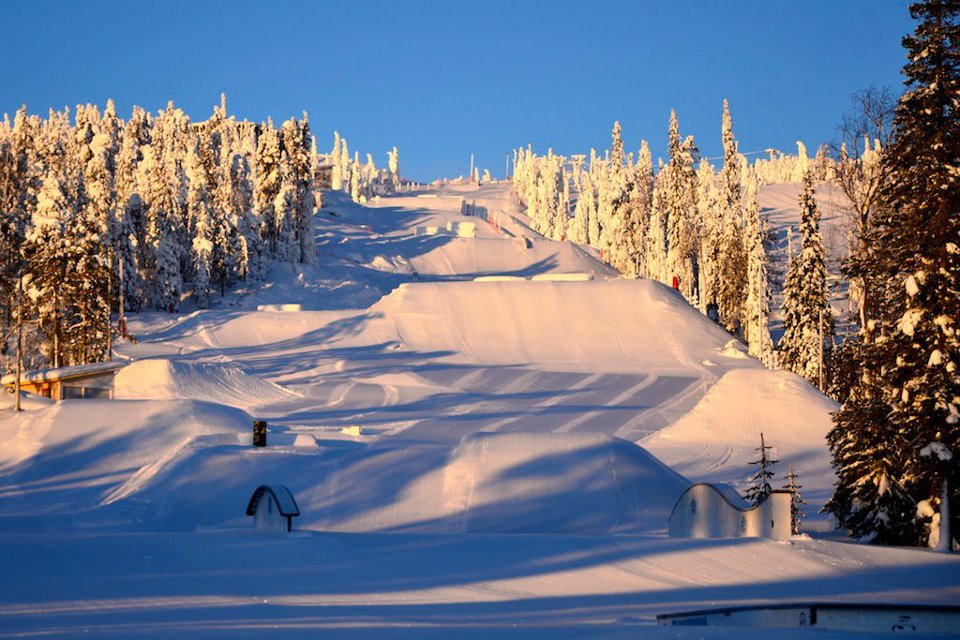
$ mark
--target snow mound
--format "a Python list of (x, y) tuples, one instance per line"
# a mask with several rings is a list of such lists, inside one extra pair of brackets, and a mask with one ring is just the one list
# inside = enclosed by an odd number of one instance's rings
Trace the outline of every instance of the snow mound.
[(200, 437), (221, 435), (234, 442), (250, 430), (251, 418), (247, 413), (231, 407), (196, 401), (62, 400), (49, 408), (30, 412), (28, 421), (16, 416), (0, 417), (0, 440), (6, 444), (0, 455), (0, 471), (3, 475), (5, 489), (0, 504), (0, 529), (52, 530), (78, 528), (96, 516), (90, 509), (131, 482), (138, 488), (148, 484), (156, 470), (188, 443)]
[(640, 447), (613, 437), (594, 434), (480, 434), (465, 438), (444, 471), (445, 508), (454, 508), (466, 532), (483, 532), (596, 534), (658, 530), (664, 528), (671, 509), (689, 483)]
[(252, 407), (289, 399), (297, 395), (279, 386), (249, 374), (239, 367), (228, 363), (196, 363), (165, 359), (148, 359), (135, 361), (119, 371), (115, 379), (115, 399), (196, 399), (234, 406)]
[(694, 481), (729, 482), (742, 490), (755, 469), (748, 463), (756, 459), (762, 431), (766, 444), (774, 447), (773, 453), (780, 461), (776, 468), (775, 486), (781, 486), (788, 464), (792, 464), (804, 487), (803, 496), (812, 502), (807, 513), (814, 513), (830, 493), (834, 479), (825, 438), (832, 426), (831, 413), (838, 409), (838, 405), (800, 377), (788, 372), (759, 369), (736, 369), (728, 372), (709, 389), (693, 410), (672, 425), (642, 441), (643, 446), (680, 473)]
[[(496, 281), (476, 282), (416, 283), (402, 285), (370, 309), (393, 321), (398, 337), (408, 349), (426, 352), (451, 350), (474, 362), (493, 365), (536, 364), (567, 370), (606, 371), (706, 372), (702, 362), (723, 351), (731, 336), (696, 310), (671, 289), (651, 280), (547, 281)], [(760, 367), (754, 359), (725, 359), (725, 367)]]
[(250, 526), (239, 506), (260, 483), (279, 483), (290, 487), (302, 513), (296, 524), (299, 529), (347, 531), (392, 531), (446, 533), (560, 533), (594, 535), (627, 532), (664, 532), (671, 509), (689, 483), (640, 447), (624, 440), (597, 434), (481, 433), (466, 437), (452, 452), (421, 444), (378, 450), (379, 464), (372, 463), (369, 452), (324, 458), (324, 447), (301, 447), (294, 456), (291, 448), (273, 445), (260, 450), (230, 442), (195, 442), (165, 462), (164, 469), (151, 470), (143, 483), (139, 477), (115, 495), (149, 506), (145, 519), (153, 529), (164, 530)]

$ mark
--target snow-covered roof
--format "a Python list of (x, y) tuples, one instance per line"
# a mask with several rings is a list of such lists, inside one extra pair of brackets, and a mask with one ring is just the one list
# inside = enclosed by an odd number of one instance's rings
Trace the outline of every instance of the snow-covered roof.
[[(73, 366), (22, 372), (20, 377), (21, 383), (33, 383), (64, 380), (114, 372), (126, 366), (127, 362), (121, 361), (112, 361)], [(12, 373), (0, 377), (0, 384), (9, 385), (16, 384), (16, 374)]]
[(290, 490), (285, 485), (261, 485), (254, 492), (249, 501), (246, 513), (249, 517), (255, 515), (257, 506), (264, 495), (270, 493), (275, 499), (280, 515), (290, 517), (299, 516), (300, 512), (297, 504)]

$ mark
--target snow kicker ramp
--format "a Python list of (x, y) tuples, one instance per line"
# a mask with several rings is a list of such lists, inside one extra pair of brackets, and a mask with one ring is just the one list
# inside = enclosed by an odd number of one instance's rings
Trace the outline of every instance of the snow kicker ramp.
[[(197, 443), (181, 451), (168, 467), (152, 474), (153, 480), (122, 493), (133, 505), (147, 505), (139, 520), (149, 529), (164, 530), (251, 526), (241, 507), (260, 483), (278, 483), (290, 487), (303, 515), (294, 523), (297, 529), (352, 531), (610, 534), (618, 532), (663, 532), (676, 500), (690, 484), (636, 444), (600, 434), (477, 434), (466, 437), (454, 451), (413, 443), (391, 442), (368, 449), (337, 452), (320, 447), (268, 447), (259, 451), (247, 446)], [(112, 506), (124, 510), (122, 502)]]
[(403, 284), (371, 309), (392, 320), (401, 343), (408, 349), (424, 352), (454, 351), (470, 362), (493, 365), (541, 365), (557, 369), (592, 371), (638, 371), (664, 373), (703, 371), (705, 365), (759, 366), (756, 362), (743, 357), (742, 351), (730, 346), (730, 335), (696, 311), (675, 291), (651, 280), (613, 280), (585, 282), (545, 281), (501, 281)]
[(120, 371), (115, 378), (115, 397), (119, 399), (190, 399), (201, 400), (233, 406), (252, 407), (280, 401), (289, 401), (295, 394), (277, 385), (247, 373), (236, 365), (225, 362), (210, 362), (196, 363), (164, 359), (146, 359), (133, 362)]
[[(453, 276), (511, 275), (525, 277), (549, 273), (561, 274), (574, 273), (588, 273), (603, 278), (614, 276), (616, 272), (591, 256), (571, 242), (556, 242), (523, 238), (465, 238), (453, 237), (421, 255), (410, 258), (410, 265), (421, 274)], [(476, 224), (487, 224), (478, 218)]]

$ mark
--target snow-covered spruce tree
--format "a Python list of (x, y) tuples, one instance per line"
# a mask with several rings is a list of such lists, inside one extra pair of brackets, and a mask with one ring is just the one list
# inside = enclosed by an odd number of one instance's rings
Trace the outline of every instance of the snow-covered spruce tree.
[(724, 163), (720, 173), (719, 205), (721, 210), (719, 241), (714, 259), (716, 266), (715, 272), (717, 279), (711, 288), (716, 294), (720, 323), (733, 332), (740, 330), (744, 313), (745, 291), (743, 284), (747, 275), (747, 259), (743, 235), (742, 204), (740, 158), (732, 128), (732, 121), (726, 99), (723, 104), (722, 133), (724, 152)]
[(611, 141), (610, 159), (611, 167), (614, 172), (618, 172), (622, 170), (624, 162), (624, 148), (622, 138), (622, 130), (619, 121), (615, 121), (611, 134), (612, 142)]
[(796, 535), (800, 534), (802, 522), (804, 515), (803, 506), (807, 504), (800, 493), (802, 486), (798, 482), (798, 477), (794, 472), (792, 464), (788, 465), (787, 484), (782, 487), (791, 493), (791, 534)]
[(667, 242), (667, 253), (666, 278), (671, 285), (675, 277), (678, 281), (679, 289), (686, 299), (694, 304), (698, 295), (699, 224), (696, 218), (696, 175), (694, 167), (698, 153), (691, 136), (681, 142), (675, 110), (671, 110), (669, 129), (669, 162), (661, 173), (663, 184), (663, 203), (666, 214)]
[(41, 166), (37, 152), (38, 123), (27, 115), (25, 107), (17, 111), (12, 127), (5, 121), (3, 127), (4, 135), (0, 140), (0, 211), (4, 212), (0, 219), (0, 278), (3, 296), (0, 301), (3, 306), (3, 322), (7, 325), (12, 322), (18, 277), (22, 269), (24, 242), (31, 216), (36, 207), (36, 198), (42, 183)]
[(581, 171), (576, 175), (577, 187), (577, 198), (574, 210), (574, 215), (569, 228), (570, 239), (574, 242), (587, 245), (589, 238), (589, 228), (590, 212), (594, 205), (594, 187), (589, 172)]
[[(344, 170), (342, 160), (342, 142), (338, 131), (334, 131), (334, 145), (330, 155), (331, 159), (331, 189), (336, 190), (342, 190), (344, 187)], [(271, 244), (272, 248), (275, 242)]]
[(717, 262), (722, 226), (722, 213), (718, 205), (718, 197), (714, 168), (705, 157), (700, 162), (697, 172), (697, 213), (701, 227), (699, 254), (698, 280), (700, 311), (716, 320), (717, 291), (719, 284), (718, 266)]
[(619, 250), (615, 254), (614, 266), (626, 275), (636, 278), (647, 276), (647, 261), (646, 252), (650, 221), (653, 185), (652, 158), (646, 141), (642, 141), (637, 163), (632, 168), (628, 181), (629, 189), (626, 200), (620, 207), (619, 214), (620, 225), (617, 245)]
[(400, 184), (399, 159), (399, 154), (396, 146), (394, 146), (391, 151), (388, 152), (388, 168), (390, 179), (391, 187), (394, 191), (398, 189)]
[(257, 282), (263, 277), (264, 267), (263, 246), (253, 206), (253, 185), (246, 156), (232, 152), (226, 155), (230, 161), (229, 179), (232, 186), (231, 193), (231, 207), (236, 224), (236, 246), (237, 266), (236, 277), (245, 282)]
[[(890, 482), (902, 490), (905, 506), (889, 516), (889, 528), (901, 533), (881, 542), (904, 544), (929, 544), (933, 539), (931, 512), (952, 514), (940, 524), (957, 527), (958, 473), (957, 459), (960, 412), (960, 386), (956, 372), (960, 359), (956, 322), (960, 314), (960, 218), (956, 215), (960, 196), (960, 112), (956, 97), (960, 92), (960, 3), (955, 0), (929, 0), (911, 5), (911, 15), (919, 22), (913, 35), (904, 39), (908, 60), (904, 68), (907, 90), (896, 110), (893, 140), (881, 158), (888, 176), (880, 191), (881, 204), (871, 240), (874, 247), (871, 270), (900, 285), (887, 287), (882, 310), (876, 324), (876, 337), (863, 337), (864, 364), (873, 363), (885, 412), (883, 423), (886, 432), (900, 441), (900, 456), (888, 463)], [(840, 480), (829, 510), (859, 537), (879, 535), (870, 522), (856, 530), (860, 512), (875, 505), (881, 496), (865, 496), (866, 501), (845, 500), (865, 478), (852, 466), (847, 450), (831, 447)], [(863, 447), (878, 444), (871, 436), (871, 425), (844, 408), (837, 415), (836, 432), (844, 428), (846, 437)], [(950, 534), (938, 541), (948, 546)]]
[(177, 237), (176, 222), (176, 199), (179, 185), (174, 183), (163, 158), (158, 156), (153, 144), (143, 149), (144, 157), (139, 167), (144, 180), (144, 198), (148, 219), (145, 257), (141, 264), (148, 290), (148, 305), (159, 310), (176, 310), (179, 306), (182, 284), (180, 274), (181, 246)]
[(628, 259), (625, 242), (625, 233), (622, 217), (622, 206), (627, 200), (629, 188), (629, 176), (622, 166), (617, 166), (613, 161), (603, 163), (603, 168), (596, 174), (599, 178), (597, 193), (597, 201), (598, 247), (611, 265), (624, 264)]
[(276, 215), (276, 231), (277, 245), (275, 257), (278, 261), (294, 264), (298, 261), (298, 249), (294, 234), (294, 226), (298, 207), (295, 180), (289, 166), (285, 151), (280, 162), (280, 188), (273, 204)]
[(297, 172), (297, 188), (298, 202), (296, 235), (298, 243), (299, 261), (305, 264), (316, 264), (316, 242), (314, 234), (313, 217), (316, 206), (314, 198), (315, 189), (311, 158), (312, 137), (310, 131), (308, 116), (304, 111), (302, 119), (297, 123), (297, 144), (291, 159), (293, 165)]
[(887, 337), (877, 334), (879, 322), (870, 320), (857, 339), (845, 341), (838, 353), (832, 392), (843, 403), (834, 416), (834, 427), (827, 436), (837, 480), (833, 494), (824, 507), (853, 537), (885, 545), (913, 545), (920, 539), (921, 528), (917, 518), (917, 506), (902, 478), (910, 448), (906, 434), (888, 420), (889, 408), (885, 401), (884, 383), (880, 377), (883, 367)]
[(748, 183), (745, 234), (747, 257), (746, 299), (744, 306), (743, 322), (744, 336), (747, 342), (749, 353), (769, 367), (773, 367), (773, 345), (769, 329), (770, 297), (767, 268), (768, 258), (766, 247), (766, 226), (760, 217), (757, 196), (759, 187), (754, 176)]
[(591, 149), (589, 170), (590, 178), (590, 182), (593, 188), (590, 194), (591, 198), (587, 203), (586, 213), (587, 215), (587, 241), (589, 245), (595, 248), (599, 248), (600, 244), (601, 230), (601, 225), (598, 214), (599, 198), (599, 184), (602, 180), (601, 170), (602, 170), (601, 164), (597, 157), (595, 149)]
[[(257, 141), (256, 166), (254, 185), (254, 205), (260, 216), (261, 227), (260, 232), (267, 251), (271, 256), (277, 251), (276, 216), (273, 205), (280, 188), (280, 167), (281, 153), (279, 133), (273, 125), (272, 119), (268, 119)], [(339, 162), (340, 142), (339, 135), (336, 133), (333, 157), (333, 170), (335, 177), (332, 189), (339, 189)]]
[(560, 241), (567, 239), (569, 214), (570, 212), (570, 201), (569, 178), (561, 166), (559, 177), (562, 182), (561, 188), (551, 227), (551, 237), (553, 240)]
[(666, 207), (665, 198), (665, 183), (663, 166), (655, 178), (652, 196), (650, 225), (646, 250), (648, 269), (648, 277), (668, 284), (667, 247), (668, 238), (667, 229), (669, 211)]
[(759, 454), (759, 458), (749, 464), (758, 468), (750, 480), (751, 484), (745, 493), (745, 499), (754, 505), (759, 505), (772, 493), (772, 487), (770, 482), (774, 475), (772, 468), (778, 461), (770, 456), (768, 452), (772, 450), (772, 446), (765, 445), (764, 437), (761, 432), (761, 446), (755, 449)]
[(25, 240), (25, 252), (28, 257), (27, 269), (30, 275), (28, 295), (35, 306), (40, 330), (48, 337), (43, 347), (48, 361), (55, 368), (62, 365), (63, 312), (64, 304), (61, 286), (66, 277), (71, 257), (66, 235), (71, 215), (70, 206), (65, 189), (66, 179), (57, 169), (46, 173), (41, 187), (36, 196), (36, 205), (33, 209)]
[(66, 230), (66, 243), (69, 248), (69, 267), (61, 284), (62, 293), (68, 302), (68, 321), (64, 335), (64, 347), (65, 363), (72, 365), (100, 361), (105, 358), (110, 341), (110, 274), (106, 242), (108, 233), (101, 212), (88, 196), (83, 173), (78, 171), (70, 199), (73, 212)]
[(185, 170), (188, 188), (187, 203), (188, 215), (193, 221), (193, 238), (191, 244), (191, 257), (193, 262), (194, 284), (194, 292), (198, 307), (205, 308), (209, 305), (209, 298), (212, 286), (211, 278), (212, 268), (213, 239), (212, 218), (210, 200), (206, 185), (206, 175), (200, 156), (199, 139), (192, 150), (188, 152), (185, 162)]
[(782, 309), (784, 333), (778, 346), (778, 362), (780, 366), (796, 373), (816, 385), (826, 381), (826, 369), (833, 342), (833, 320), (829, 303), (826, 277), (825, 254), (819, 231), (819, 221), (820, 215), (815, 202), (812, 176), (809, 171), (804, 181), (804, 190), (800, 198), (801, 218), (800, 232), (801, 236), (801, 251), (790, 261), (784, 284)]
[(137, 127), (139, 123), (135, 116), (124, 125), (121, 136), (120, 149), (117, 156), (115, 186), (116, 191), (117, 215), (116, 259), (118, 278), (122, 269), (124, 303), (126, 310), (140, 311), (145, 299), (145, 291), (139, 264), (140, 249), (146, 238), (146, 213), (137, 178), (137, 168), (141, 158)]

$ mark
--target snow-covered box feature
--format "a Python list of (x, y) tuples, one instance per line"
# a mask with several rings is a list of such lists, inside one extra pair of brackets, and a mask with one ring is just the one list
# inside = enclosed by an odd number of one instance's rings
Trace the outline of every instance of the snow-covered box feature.
[(960, 624), (960, 607), (950, 606), (878, 603), (833, 603), (828, 602), (731, 607), (657, 615), (658, 624), (665, 626), (718, 626), (748, 628), (803, 628), (864, 633), (901, 633), (946, 634), (953, 635)]
[(261, 485), (254, 492), (247, 506), (246, 515), (254, 517), (254, 528), (258, 531), (292, 531), (292, 518), (301, 515), (298, 506), (290, 490), (285, 485)]
[(669, 517), (668, 528), (670, 537), (703, 538), (731, 538), (738, 537), (787, 538), (791, 536), (791, 493), (784, 490), (774, 490), (767, 499), (758, 505), (751, 505), (741, 497), (733, 487), (723, 484), (698, 483), (691, 486), (681, 495)]

